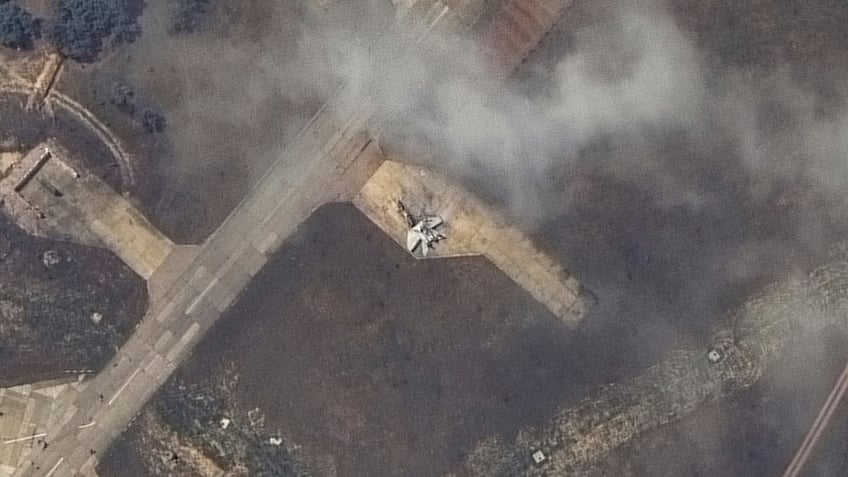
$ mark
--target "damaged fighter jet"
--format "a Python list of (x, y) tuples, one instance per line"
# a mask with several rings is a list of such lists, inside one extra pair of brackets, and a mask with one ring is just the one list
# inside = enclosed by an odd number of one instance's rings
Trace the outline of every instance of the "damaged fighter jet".
[(412, 215), (402, 201), (397, 200), (398, 210), (403, 217), (408, 227), (406, 245), (409, 252), (413, 253), (420, 248), (422, 256), (426, 257), (430, 249), (434, 248), (434, 244), (447, 237), (436, 229), (442, 225), (444, 221), (440, 216), (423, 214), (417, 215)]

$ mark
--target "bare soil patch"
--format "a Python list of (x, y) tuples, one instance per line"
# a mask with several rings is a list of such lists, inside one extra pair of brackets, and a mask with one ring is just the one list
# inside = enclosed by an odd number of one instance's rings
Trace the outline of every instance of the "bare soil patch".
[[(140, 20), (143, 32), (137, 40), (92, 65), (69, 65), (58, 88), (81, 102), (113, 129), (134, 157), (137, 182), (128, 193), (151, 220), (173, 240), (179, 243), (199, 243), (215, 229), (320, 107), (338, 79), (330, 73), (333, 67), (332, 51), (338, 42), (364, 42), (386, 28), (388, 16), (371, 15), (370, 2), (334, 3), (325, 7), (326, 12), (317, 16), (315, 3), (305, 0), (274, 2), (251, 0), (237, 3), (213, 1), (192, 33), (173, 33), (174, 17), (168, 1), (149, 1)], [(161, 132), (151, 131), (144, 121), (146, 112), (163, 116), (165, 125)]]

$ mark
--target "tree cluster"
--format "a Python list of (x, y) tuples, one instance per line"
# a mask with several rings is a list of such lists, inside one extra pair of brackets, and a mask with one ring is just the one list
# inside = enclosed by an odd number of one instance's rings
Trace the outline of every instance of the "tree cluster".
[(33, 46), (33, 42), (41, 36), (41, 21), (32, 17), (27, 11), (22, 8), (14, 1), (0, 0), (0, 44), (7, 47), (17, 49), (28, 49)]
[[(28, 49), (44, 34), (63, 56), (81, 63), (91, 63), (97, 60), (106, 47), (130, 43), (141, 34), (138, 18), (146, 5), (144, 0), (52, 0), (53, 14), (46, 22), (36, 18), (17, 4), (17, 0), (0, 0), (0, 44), (10, 48)], [(169, 0), (171, 23), (168, 31), (173, 34), (184, 34), (194, 32), (200, 28), (204, 19), (213, 8), (213, 0)], [(141, 118), (147, 129), (158, 131), (164, 126), (163, 117), (148, 113)]]
[(137, 22), (139, 16), (145, 5), (143, 0), (55, 0), (54, 15), (49, 33), (51, 39), (59, 51), (66, 57), (82, 63), (95, 62), (106, 44), (113, 46), (131, 42), (140, 34), (141, 29)]

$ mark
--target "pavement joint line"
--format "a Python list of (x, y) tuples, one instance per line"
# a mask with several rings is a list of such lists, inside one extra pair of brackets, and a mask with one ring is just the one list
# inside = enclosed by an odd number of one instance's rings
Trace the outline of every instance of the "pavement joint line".
[(258, 247), (260, 253), (271, 255), (273, 253), (272, 248), (274, 248), (274, 243), (278, 238), (277, 233), (271, 232), (266, 238), (259, 242)]
[[(295, 188), (290, 188), (285, 192), (283, 197), (279, 198), (277, 202), (272, 209), (263, 219), (258, 225), (257, 230), (263, 230), (275, 217), (278, 211), (289, 204), (289, 198), (294, 194)], [(315, 170), (311, 169), (305, 172), (301, 177), (301, 181), (305, 181), (310, 176), (314, 174), (321, 174), (319, 165), (315, 165)], [(324, 165), (324, 161), (322, 160), (320, 165)]]
[(238, 253), (234, 253), (229, 256), (223, 263), (220, 268), (216, 276), (225, 274), (235, 266), (240, 264), (240, 263), (244, 258), (244, 251), (239, 251)]
[(195, 270), (188, 282), (189, 284), (193, 283), (201, 278), (206, 272), (206, 267), (203, 265), (199, 265)]
[(107, 404), (111, 406), (113, 403), (135, 377), (141, 370), (138, 366), (130, 376), (121, 386), (109, 400)]
[[(270, 167), (264, 172), (257, 182), (254, 190), (260, 190), (268, 184), (269, 178), (283, 158), (291, 155), (297, 144), (301, 142), (306, 135), (310, 133), (314, 133), (314, 124), (324, 117), (324, 114), (330, 103), (338, 98), (345, 89), (346, 84), (345, 81), (340, 81), (327, 99), (298, 133), (292, 141), (274, 161)], [(249, 196), (245, 196), (233, 210), (233, 211), (203, 243), (208, 244), (216, 234), (228, 224), (237, 214), (247, 207), (249, 200)]]
[[(144, 367), (144, 373), (152, 378), (156, 381), (158, 381), (162, 373), (166, 371), (170, 368), (172, 368), (172, 364), (168, 361), (160, 354), (158, 352), (153, 355), (148, 364)], [(159, 372), (157, 374), (157, 367)]]
[(173, 334), (170, 329), (165, 329), (162, 333), (160, 337), (154, 345), (153, 347), (153, 351), (160, 352), (164, 349), (166, 344), (172, 338)]
[(175, 342), (171, 347), (165, 357), (166, 360), (173, 363), (177, 358), (187, 343), (181, 339)]
[(158, 313), (156, 317), (156, 321), (162, 323), (166, 317), (170, 315), (175, 307), (176, 304), (174, 300), (171, 300), (160, 313)]
[(62, 415), (61, 420), (55, 424), (54, 430), (56, 430), (64, 428), (70, 420), (74, 418), (78, 410), (77, 406), (74, 404), (70, 404)]
[(93, 426), (96, 425), (96, 421), (95, 420), (91, 420), (89, 423), (80, 425), (76, 428), (81, 429), (85, 429)]
[(199, 322), (196, 321), (191, 324), (189, 328), (184, 332), (179, 341), (185, 344), (187, 344), (196, 336), (200, 326)]
[(201, 293), (197, 295), (197, 296), (187, 308), (186, 310), (186, 314), (191, 314), (197, 306), (204, 298), (218, 281), (218, 277), (214, 277)]
[(91, 472), (84, 475), (98, 475), (94, 471), (95, 466), (97, 462), (97, 458), (95, 455), (91, 455), (86, 460), (81, 467), (80, 470), (82, 472), (85, 470)]
[(43, 437), (47, 435), (46, 433), (39, 433), (41, 434), (36, 434), (34, 435), (21, 437), (4, 441), (3, 444), (6, 445), (20, 442), (24, 442), (30, 440)]
[(64, 460), (64, 457), (60, 457), (60, 458), (56, 463), (45, 476), (45, 477), (49, 477), (54, 473)]

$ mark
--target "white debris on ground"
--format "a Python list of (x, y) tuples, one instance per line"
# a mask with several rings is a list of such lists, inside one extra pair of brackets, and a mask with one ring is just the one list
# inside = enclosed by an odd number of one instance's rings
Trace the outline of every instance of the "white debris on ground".
[(54, 267), (61, 262), (60, 256), (58, 250), (47, 250), (42, 256), (42, 262), (46, 268), (50, 269)]

